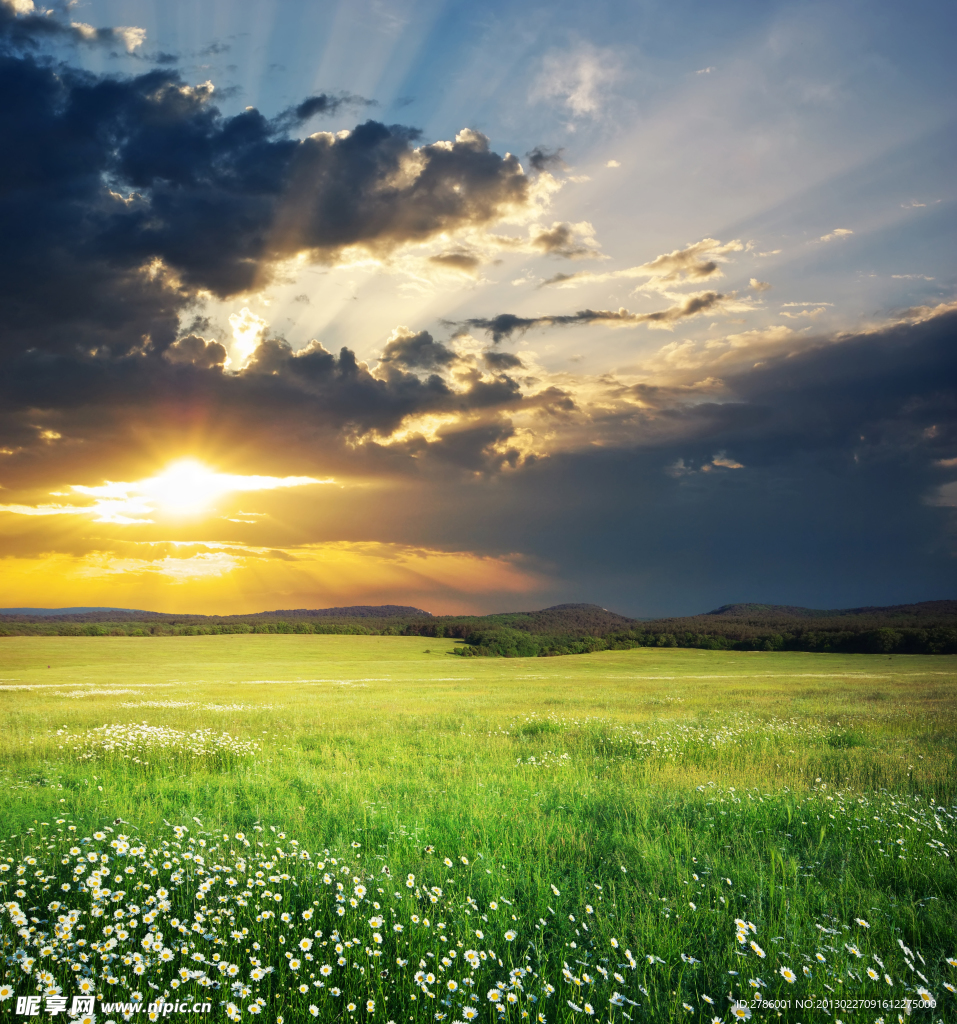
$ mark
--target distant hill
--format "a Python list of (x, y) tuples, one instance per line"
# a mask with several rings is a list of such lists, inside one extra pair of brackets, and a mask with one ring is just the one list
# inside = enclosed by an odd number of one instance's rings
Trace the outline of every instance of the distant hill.
[(348, 619), (381, 618), (432, 618), (431, 613), (413, 606), (383, 605), (381, 606), (350, 606), (315, 609), (278, 610), (246, 615), (224, 616), (223, 620), (252, 620), (264, 618), (278, 618), (289, 619), (312, 618)]
[(6, 615), (36, 617), (43, 617), (58, 616), (105, 612), (120, 612), (141, 615), (149, 615), (154, 614), (146, 611), (112, 607), (113, 606), (97, 607), (40, 608), (0, 608), (0, 615)]
[(867, 606), (848, 609), (820, 610), (801, 607), (764, 604), (737, 604), (725, 605), (715, 610), (692, 618), (703, 618), (709, 616), (719, 616), (744, 619), (783, 620), (793, 618), (824, 619), (834, 617), (869, 617), (923, 619), (957, 616), (957, 600), (937, 600), (904, 605), (882, 606)]
[(705, 614), (654, 620), (644, 623), (645, 628), (673, 631), (692, 631), (743, 639), (772, 632), (857, 631), (882, 628), (902, 628), (921, 629), (957, 625), (957, 600), (937, 600), (904, 605), (878, 606), (824, 610), (764, 604), (740, 604), (726, 605)]
[(0, 636), (24, 635), (129, 636), (258, 633), (294, 633), (398, 635), (456, 639), (464, 642), (456, 652), (484, 655), (525, 656), (565, 654), (645, 646), (735, 650), (790, 650), (855, 653), (957, 653), (957, 600), (937, 600), (905, 605), (826, 610), (753, 603), (729, 604), (700, 615), (640, 621), (592, 604), (571, 602), (533, 611), (498, 613), (481, 616), (436, 616), (417, 607), (394, 605), (275, 610), (245, 615), (218, 616), (158, 613), (112, 608), (0, 609)]
[[(535, 611), (491, 614), (483, 616), (434, 616), (421, 635), (447, 635), (464, 636), (469, 629), (502, 627), (516, 629), (536, 635), (599, 636), (614, 631), (633, 627), (639, 621), (616, 613), (594, 604), (574, 603), (558, 605)], [(442, 628), (445, 634), (433, 632)]]
[(121, 622), (138, 621), (180, 623), (190, 624), (292, 620), (320, 618), (348, 621), (360, 619), (431, 618), (431, 613), (412, 606), (384, 605), (380, 606), (353, 606), (312, 609), (278, 610), (236, 615), (205, 615), (193, 613), (164, 613), (141, 610), (106, 607), (36, 608), (16, 608), (0, 609), (0, 618), (11, 617), (22, 621), (45, 620), (96, 622)]
[(595, 605), (560, 605), (534, 612), (489, 615), (481, 617), (436, 617), (427, 623), (410, 623), (406, 631), (424, 635), (462, 638), (468, 646), (459, 653), (526, 657), (640, 647), (685, 647), (718, 650), (790, 650), (853, 653), (957, 653), (957, 601), (943, 600), (907, 605), (830, 610), (760, 604), (731, 604), (702, 615), (641, 621), (622, 616)]

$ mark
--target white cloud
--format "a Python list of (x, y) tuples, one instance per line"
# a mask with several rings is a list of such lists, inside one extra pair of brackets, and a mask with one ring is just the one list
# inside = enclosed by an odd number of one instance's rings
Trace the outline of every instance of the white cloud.
[(604, 273), (584, 272), (558, 275), (546, 282), (563, 288), (574, 287), (583, 283), (591, 283), (622, 279), (645, 278), (647, 283), (642, 287), (651, 287), (660, 290), (672, 285), (701, 281), (722, 276), (719, 264), (727, 253), (744, 249), (740, 239), (724, 243), (712, 238), (707, 238), (681, 249), (660, 255), (653, 260), (638, 266)]
[(829, 242), (838, 239), (842, 239), (853, 234), (853, 230), (841, 228), (837, 228), (830, 232), (820, 237), (817, 241), (823, 243)]
[(132, 53), (145, 42), (147, 33), (145, 29), (139, 27), (129, 26), (120, 26), (113, 29), (114, 34), (122, 40), (128, 52)]
[(921, 323), (957, 310), (957, 301), (939, 303), (935, 306), (923, 305), (908, 308), (900, 311), (887, 320), (887, 324), (904, 323)]
[(773, 286), (768, 282), (764, 282), (752, 277), (749, 282), (751, 290), (758, 292), (770, 290)]
[(97, 37), (97, 31), (93, 26), (86, 23), (78, 22), (71, 22), (71, 27), (82, 39), (89, 41), (94, 41)]
[(541, 70), (531, 90), (530, 98), (533, 102), (544, 100), (559, 100), (577, 117), (595, 117), (599, 115), (606, 99), (609, 86), (620, 77), (619, 56), (610, 48), (600, 49), (590, 44), (584, 44), (575, 50), (550, 52), (543, 58)]
[(790, 351), (797, 351), (805, 342), (801, 333), (785, 325), (775, 325), (759, 330), (752, 330), (704, 341), (688, 339), (666, 343), (657, 353), (643, 357), (639, 370), (647, 379), (659, 382), (687, 379), (690, 373), (696, 380), (702, 374), (717, 376), (748, 367)]
[(696, 71), (696, 74), (700, 75), (705, 74), (710, 74), (717, 69), (713, 66), (708, 66), (710, 67), (703, 68)]
[(804, 317), (813, 319), (826, 312), (824, 305), (813, 308), (804, 308), (794, 313), (787, 312), (783, 312), (779, 315), (792, 319), (796, 319)]
[(713, 456), (711, 465), (729, 469), (742, 469), (746, 467), (743, 464), (729, 457), (723, 452)]
[(130, 55), (145, 42), (147, 35), (146, 30), (140, 27), (130, 26), (123, 26), (107, 29), (97, 29), (88, 23), (78, 22), (71, 22), (70, 26), (79, 38), (84, 41), (90, 43), (107, 40), (119, 40)]

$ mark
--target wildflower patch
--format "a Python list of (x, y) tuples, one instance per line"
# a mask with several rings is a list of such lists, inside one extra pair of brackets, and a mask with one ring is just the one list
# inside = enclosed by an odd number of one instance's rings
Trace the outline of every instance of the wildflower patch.
[(0, 1001), (91, 999), (106, 1013), (128, 1018), (156, 1006), (211, 1007), (231, 1020), (266, 1017), (278, 1021), (365, 1019), (373, 1020), (630, 1021), (750, 1019), (753, 1008), (806, 1005), (825, 998), (852, 1020), (847, 1008), (897, 1000), (913, 1009), (934, 1009), (954, 992), (957, 958), (928, 958), (860, 915), (846, 922), (829, 915), (816, 923), (812, 945), (767, 933), (761, 922), (735, 913), (726, 882), (702, 864), (685, 880), (684, 907), (670, 926), (685, 947), (678, 955), (629, 948), (621, 904), (636, 897), (627, 880), (587, 883), (590, 894), (543, 882), (541, 893), (514, 893), (480, 853), (445, 855), (428, 845), (415, 872), (367, 855), (357, 840), (343, 852), (311, 851), (277, 828), (230, 832), (175, 825), (149, 840), (106, 826), (80, 839), (77, 827), (60, 818), (49, 832), (41, 828), (19, 844), (0, 843), (0, 939), (3, 949)]
[(106, 725), (75, 734), (64, 727), (56, 731), (59, 748), (81, 761), (94, 761), (106, 759), (123, 759), (145, 766), (149, 765), (152, 757), (221, 762), (225, 759), (250, 757), (260, 750), (258, 742), (236, 738), (228, 733), (206, 728), (186, 731), (164, 726), (154, 726), (145, 722), (138, 724)]

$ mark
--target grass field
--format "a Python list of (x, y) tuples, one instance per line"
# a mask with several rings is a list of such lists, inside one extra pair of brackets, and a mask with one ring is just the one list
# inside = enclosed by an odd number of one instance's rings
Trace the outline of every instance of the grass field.
[(416, 638), (308, 636), (224, 636), (160, 638), (11, 638), (0, 641), (0, 698), (3, 702), (0, 881), (5, 962), (0, 1010), (14, 1017), (12, 996), (98, 996), (97, 1021), (147, 1018), (150, 1002), (211, 1002), (206, 1019), (429, 1021), (794, 1021), (957, 1020), (957, 841), (957, 658), (642, 650), (563, 658), (461, 659), (450, 657), (451, 641)]

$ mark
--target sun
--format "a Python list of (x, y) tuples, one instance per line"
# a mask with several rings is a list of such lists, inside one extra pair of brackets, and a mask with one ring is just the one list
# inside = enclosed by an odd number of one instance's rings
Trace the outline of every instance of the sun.
[(141, 482), (140, 487), (143, 495), (152, 501), (159, 511), (171, 516), (194, 516), (208, 512), (217, 499), (234, 488), (232, 478), (215, 472), (194, 459), (186, 458), (170, 464), (161, 474)]
[[(223, 473), (209, 468), (194, 458), (184, 458), (170, 464), (154, 476), (135, 482), (109, 481), (96, 485), (70, 484), (68, 492), (50, 492), (59, 499), (68, 493), (88, 499), (88, 504), (48, 503), (34, 506), (20, 505), (0, 505), (0, 510), (28, 515), (92, 515), (95, 522), (123, 525), (140, 525), (153, 522), (153, 512), (169, 518), (197, 517), (212, 513), (220, 499), (232, 494), (247, 492), (260, 492), (336, 483), (332, 478), (320, 479), (308, 476), (288, 476), (242, 475)], [(245, 522), (234, 518), (231, 522)]]

